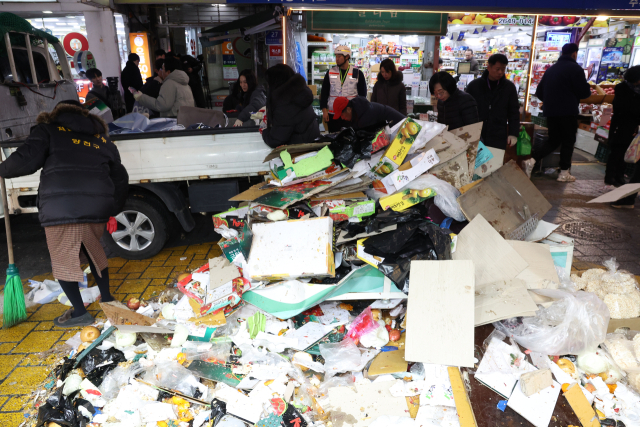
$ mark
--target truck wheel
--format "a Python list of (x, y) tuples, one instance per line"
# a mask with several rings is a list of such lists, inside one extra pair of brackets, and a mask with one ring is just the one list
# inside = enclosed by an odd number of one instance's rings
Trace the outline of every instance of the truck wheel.
[(115, 217), (117, 221), (118, 229), (112, 234), (105, 233), (105, 242), (111, 251), (122, 258), (133, 260), (140, 260), (149, 258), (157, 254), (163, 247), (167, 239), (167, 229), (168, 223), (166, 210), (162, 204), (153, 199), (146, 197), (133, 196), (127, 199), (122, 212)]

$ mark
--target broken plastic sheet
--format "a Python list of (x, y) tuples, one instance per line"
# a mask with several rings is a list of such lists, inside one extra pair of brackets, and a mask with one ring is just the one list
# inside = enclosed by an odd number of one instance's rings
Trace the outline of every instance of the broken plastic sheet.
[(367, 265), (351, 272), (336, 285), (328, 285), (307, 283), (296, 280), (288, 281), (273, 285), (263, 289), (253, 290), (243, 293), (243, 300), (280, 319), (288, 319), (330, 298), (335, 298), (348, 293), (363, 293), (384, 292), (384, 275), (373, 267)]

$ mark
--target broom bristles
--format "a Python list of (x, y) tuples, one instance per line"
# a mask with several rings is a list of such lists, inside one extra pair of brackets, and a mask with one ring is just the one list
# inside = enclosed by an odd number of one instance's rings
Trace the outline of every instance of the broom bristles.
[(22, 283), (18, 274), (7, 274), (6, 284), (4, 290), (3, 328), (6, 329), (16, 325), (26, 320), (27, 316), (26, 306)]

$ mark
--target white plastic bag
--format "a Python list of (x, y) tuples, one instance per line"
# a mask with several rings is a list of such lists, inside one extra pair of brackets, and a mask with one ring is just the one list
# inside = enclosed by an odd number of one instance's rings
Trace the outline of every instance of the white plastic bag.
[(606, 305), (593, 293), (580, 291), (574, 293), (561, 290), (541, 289), (534, 292), (557, 300), (547, 308), (540, 308), (535, 317), (516, 318), (508, 319), (494, 323), (495, 327), (529, 350), (549, 355), (580, 354), (586, 351), (592, 351), (605, 340), (609, 319), (609, 311)]
[(338, 343), (319, 344), (319, 349), (322, 356), (325, 360), (325, 377), (329, 378), (339, 373), (354, 370), (360, 365), (361, 359), (361, 352), (352, 339), (347, 338)]
[[(425, 147), (428, 142), (436, 136), (442, 133), (446, 129), (446, 125), (440, 123), (411, 119), (422, 127), (420, 131), (407, 154), (409, 155), (414, 153)], [(389, 135), (390, 141), (393, 141), (400, 128), (404, 123), (404, 120), (398, 123), (392, 128), (385, 128), (385, 132)]]

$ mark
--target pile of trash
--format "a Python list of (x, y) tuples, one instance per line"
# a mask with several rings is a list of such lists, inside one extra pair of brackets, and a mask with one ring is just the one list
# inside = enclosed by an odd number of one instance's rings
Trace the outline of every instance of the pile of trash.
[[(554, 233), (556, 226), (540, 220), (551, 206), (513, 161), (505, 165), (480, 143), (481, 123), (448, 132), (441, 124), (408, 119), (393, 128), (361, 133), (348, 129), (317, 142), (276, 148), (266, 159), (272, 172), (268, 179), (233, 198), (240, 206), (212, 217), (222, 255), (185, 274), (154, 299), (101, 303), (108, 322), (84, 329), (66, 343), (73, 348), (55, 369), (44, 388), (35, 393), (36, 410), (24, 423), (30, 426), (178, 427), (304, 426), (473, 426), (481, 416), (484, 424), (548, 426), (553, 417), (563, 424), (640, 426), (638, 333), (626, 328), (610, 331), (610, 309), (604, 296), (577, 287), (589, 277), (570, 277), (573, 244), (571, 238)], [(615, 271), (606, 289), (626, 289), (628, 276)], [(52, 286), (33, 287), (41, 299)], [(485, 411), (490, 399), (499, 411)], [(637, 326), (639, 319), (625, 319)]]

